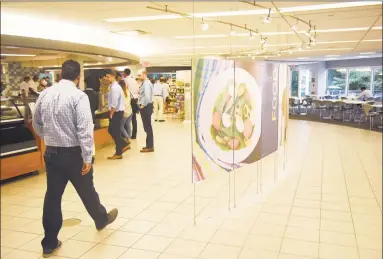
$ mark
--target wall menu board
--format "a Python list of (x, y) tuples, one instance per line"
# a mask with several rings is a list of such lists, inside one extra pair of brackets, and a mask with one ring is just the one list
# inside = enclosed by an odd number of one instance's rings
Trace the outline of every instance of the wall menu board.
[(193, 65), (193, 113), (195, 124), (193, 131), (193, 139), (197, 144), (193, 150), (193, 160), (196, 164), (194, 176), (196, 181), (206, 178), (207, 166), (212, 162), (224, 171), (228, 171), (253, 163), (270, 154), (278, 149), (279, 97), (279, 64), (245, 61), (198, 59)]

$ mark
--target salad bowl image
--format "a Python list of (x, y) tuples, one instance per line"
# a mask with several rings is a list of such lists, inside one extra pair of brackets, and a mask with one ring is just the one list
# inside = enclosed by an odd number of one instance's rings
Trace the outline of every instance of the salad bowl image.
[(196, 123), (197, 123), (197, 136), (201, 146), (210, 157), (217, 162), (228, 164), (233, 164), (241, 163), (252, 154), (260, 138), (261, 132), (261, 107), (262, 101), (260, 89), (254, 77), (245, 70), (240, 68), (230, 68), (222, 72), (211, 78), (201, 96), (198, 107)]

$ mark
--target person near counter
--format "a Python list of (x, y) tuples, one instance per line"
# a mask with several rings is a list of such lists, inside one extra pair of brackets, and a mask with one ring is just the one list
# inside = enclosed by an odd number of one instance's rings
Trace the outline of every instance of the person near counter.
[(367, 88), (363, 86), (364, 87), (359, 88), (361, 89), (361, 93), (359, 94), (358, 98), (363, 101), (367, 101), (368, 99), (373, 98), (373, 95), (371, 91), (369, 90), (367, 90)]
[(122, 159), (122, 154), (126, 152), (126, 151), (130, 149), (130, 145), (122, 138), (121, 131), (121, 123), (124, 113), (125, 106), (124, 101), (124, 95), (123, 91), (121, 87), (116, 80), (116, 73), (114, 70), (110, 70), (105, 74), (110, 84), (110, 90), (108, 94), (108, 101), (109, 117), (110, 119), (108, 131), (114, 140), (116, 148), (115, 154), (107, 159), (111, 160)]
[(120, 73), (117, 73), (117, 75), (116, 79), (119, 83), (122, 88), (124, 95), (124, 106), (125, 104), (124, 114), (121, 123), (121, 132), (122, 136), (128, 144), (130, 144), (131, 132), (131, 123), (132, 115), (131, 98), (130, 93), (128, 93), (127, 87)]
[(23, 79), (23, 81), (20, 86), (20, 88), (22, 96), (26, 96), (27, 97), (29, 93), (29, 86), (28, 82), (30, 81), (30, 77), (29, 76), (25, 76)]
[(36, 75), (35, 74), (29, 82), (28, 81), (29, 87), (29, 88), (33, 90), (34, 91), (30, 91), (31, 94), (35, 95), (39, 94), (37, 93), (38, 91), (39, 81), (39, 77)]
[(137, 82), (131, 76), (131, 70), (128, 68), (126, 68), (123, 73), (124, 80), (127, 88), (127, 91), (131, 94), (133, 98), (131, 98), (132, 116), (132, 120), (131, 118), (132, 124), (132, 130), (131, 139), (136, 139), (137, 135), (137, 113), (139, 112), (139, 108), (137, 104), (138, 102), (139, 92), (139, 88)]
[(138, 73), (138, 78), (142, 80), (142, 85), (140, 89), (140, 96), (138, 104), (140, 105), (140, 112), (143, 124), (144, 130), (147, 134), (146, 141), (146, 146), (141, 149), (140, 153), (154, 152), (154, 148), (153, 131), (151, 121), (151, 116), (153, 113), (153, 85), (147, 77), (147, 72), (144, 70), (140, 70), (139, 75)]
[(45, 235), (42, 241), (43, 253), (44, 258), (51, 256), (62, 244), (58, 239), (58, 234), (62, 226), (63, 220), (61, 206), (62, 196), (69, 181), (73, 184), (85, 207), (95, 223), (97, 230), (103, 229), (117, 218), (118, 210), (114, 209), (107, 213), (106, 209), (100, 202), (99, 196), (94, 187), (93, 176), (92, 155), (94, 142), (93, 131), (93, 124), (88, 96), (76, 87), (80, 80), (81, 65), (73, 60), (68, 60), (63, 63), (61, 73), (62, 78), (58, 84), (41, 93), (37, 101), (32, 123), (36, 133), (44, 140), (46, 147), (44, 158), (46, 167), (47, 185), (43, 210), (43, 224)]
[(155, 121), (164, 122), (164, 104), (166, 99), (168, 95), (168, 90), (166, 82), (166, 79), (163, 77), (161, 77), (158, 83), (154, 84), (154, 91), (153, 89), (154, 95), (154, 113)]

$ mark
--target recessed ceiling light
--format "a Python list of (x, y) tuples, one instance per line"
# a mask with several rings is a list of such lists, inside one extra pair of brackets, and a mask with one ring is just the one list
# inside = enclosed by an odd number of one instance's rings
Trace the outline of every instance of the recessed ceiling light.
[(20, 47), (10, 46), (5, 46), (5, 48), (12, 49), (18, 49)]
[(109, 62), (113, 61), (113, 58), (109, 57), (107, 59), (108, 63)]
[(339, 57), (341, 55), (326, 55), (326, 57)]
[(305, 60), (310, 58), (308, 57), (300, 57), (297, 59), (301, 60)]
[(37, 55), (32, 54), (15, 54), (1, 53), (1, 56), (7, 56), (22, 57), (33, 57)]
[(372, 55), (377, 53), (375, 52), (363, 52), (359, 54), (363, 55)]
[(119, 31), (115, 33), (131, 36), (136, 36), (140, 34), (140, 32), (136, 30), (132, 30), (130, 31)]

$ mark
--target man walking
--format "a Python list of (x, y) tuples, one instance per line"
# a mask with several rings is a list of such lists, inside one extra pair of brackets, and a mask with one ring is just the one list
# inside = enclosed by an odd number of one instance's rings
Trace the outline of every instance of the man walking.
[(108, 94), (108, 99), (109, 117), (110, 119), (108, 131), (113, 138), (116, 146), (116, 151), (114, 155), (107, 158), (111, 160), (122, 159), (122, 154), (131, 148), (129, 145), (122, 137), (121, 132), (121, 122), (123, 117), (125, 105), (124, 104), (124, 95), (123, 91), (121, 87), (116, 80), (116, 72), (112, 70), (109, 70), (106, 75), (106, 77), (111, 85), (110, 90)]
[(137, 113), (139, 112), (138, 108), (138, 104), (139, 88), (136, 81), (130, 76), (131, 74), (131, 70), (127, 68), (126, 68), (123, 73), (125, 83), (128, 90), (132, 96), (131, 102), (132, 112), (132, 125), (133, 129), (132, 132), (131, 139), (136, 139), (137, 133)]
[(151, 116), (153, 112), (153, 85), (147, 77), (147, 73), (145, 70), (141, 70), (138, 76), (143, 82), (140, 91), (140, 96), (139, 100), (140, 110), (142, 120), (144, 129), (147, 135), (146, 142), (146, 147), (142, 148), (140, 152), (145, 153), (150, 152), (154, 152), (153, 135), (153, 131), (151, 123)]
[(118, 212), (116, 208), (107, 213), (105, 207), (101, 205), (99, 197), (94, 187), (93, 178), (92, 157), (94, 140), (93, 135), (93, 124), (89, 101), (85, 93), (77, 88), (80, 80), (80, 64), (72, 60), (68, 60), (63, 63), (60, 82), (54, 87), (48, 88), (41, 93), (36, 104), (33, 120), (33, 126), (37, 134), (42, 137), (46, 145), (46, 150), (44, 156), (47, 174), (47, 190), (45, 196), (43, 212), (43, 225), (45, 232), (45, 236), (41, 243), (43, 248), (43, 258), (51, 256), (62, 244), (57, 238), (63, 222), (61, 207), (62, 196), (69, 180), (75, 188), (88, 212), (94, 221), (97, 229), (101, 230), (116, 219)]

